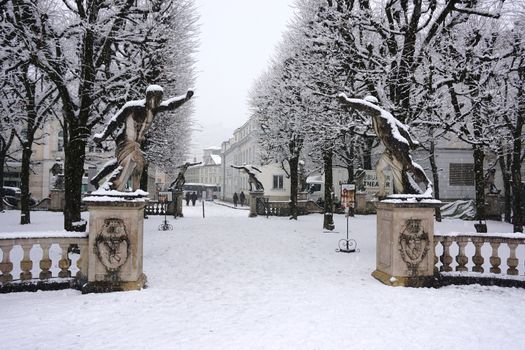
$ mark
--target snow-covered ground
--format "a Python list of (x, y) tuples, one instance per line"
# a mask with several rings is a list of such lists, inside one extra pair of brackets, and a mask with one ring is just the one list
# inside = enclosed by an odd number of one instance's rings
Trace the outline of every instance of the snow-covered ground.
[[(174, 231), (158, 231), (157, 227), (165, 217), (150, 217), (145, 224), (144, 270), (148, 277), (148, 288), (142, 291), (84, 295), (74, 290), (0, 295), (0, 328), (2, 332), (0, 349), (524, 349), (523, 335), (525, 331), (525, 289), (470, 286), (430, 289), (397, 288), (384, 286), (370, 276), (375, 266), (375, 216), (358, 216), (349, 220), (351, 236), (357, 240), (360, 252), (351, 254), (336, 253), (337, 241), (346, 236), (346, 218), (340, 214), (335, 216), (337, 233), (323, 233), (321, 215), (309, 215), (294, 221), (283, 218), (248, 218), (246, 210), (237, 210), (206, 202), (206, 217), (202, 219), (202, 207), (184, 207), (185, 218), (175, 220), (168, 217)], [(0, 213), (0, 231), (47, 231), (62, 228), (61, 214), (32, 212), (32, 225), (19, 227), (17, 212)], [(472, 231), (474, 223), (455, 220), (447, 220), (437, 224), (437, 232)], [(510, 232), (510, 225), (488, 221), (489, 232)]]

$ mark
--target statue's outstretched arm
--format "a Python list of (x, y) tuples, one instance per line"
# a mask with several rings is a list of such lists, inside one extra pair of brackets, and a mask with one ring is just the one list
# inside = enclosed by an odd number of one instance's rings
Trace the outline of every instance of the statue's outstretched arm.
[(182, 105), (189, 100), (190, 100), (194, 93), (192, 90), (188, 90), (188, 92), (184, 95), (177, 96), (161, 102), (161, 103), (157, 109), (158, 112), (162, 112), (176, 109)]
[(419, 142), (417, 140), (413, 139), (410, 133), (405, 128), (401, 127), (399, 127), (398, 130), (401, 135), (402, 136), (407, 140), (411, 149), (414, 149), (418, 147), (419, 146)]
[(259, 172), (260, 173), (262, 173), (262, 171), (256, 167), (255, 166), (251, 166), (251, 168)]
[(369, 102), (362, 99), (349, 98), (343, 93), (336, 95), (340, 102), (356, 110), (367, 114), (371, 116), (377, 116), (381, 115), (381, 109), (373, 104)]
[(116, 130), (119, 126), (123, 124), (124, 121), (127, 117), (132, 111), (133, 105), (127, 103), (110, 119), (104, 130), (100, 133), (94, 134), (93, 141), (98, 144), (103, 141)]

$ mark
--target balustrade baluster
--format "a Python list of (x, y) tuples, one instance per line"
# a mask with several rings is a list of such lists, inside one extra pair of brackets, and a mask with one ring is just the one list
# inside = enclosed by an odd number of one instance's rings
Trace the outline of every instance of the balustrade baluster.
[(490, 272), (493, 273), (497, 274), (501, 273), (501, 269), (499, 267), (501, 263), (501, 259), (499, 256), (498, 251), (500, 244), (500, 242), (490, 242), (490, 244), (492, 248), (492, 254), (489, 260), (492, 266), (490, 269)]
[(468, 240), (459, 238), (457, 242), (457, 243), (459, 247), (458, 257), (457, 255), (455, 260), (458, 264), (457, 268), (456, 266), (456, 271), (464, 272), (469, 270), (466, 266), (468, 262), (468, 258), (465, 253), (465, 248), (468, 243)]
[(52, 265), (52, 261), (49, 256), (49, 250), (51, 246), (51, 243), (40, 243), (43, 253), (42, 259), (41, 259), (39, 264), (41, 271), (39, 275), (39, 279), (43, 280), (51, 278), (51, 272), (49, 271)]
[(85, 243), (81, 243), (79, 244), (78, 244), (80, 251), (80, 256), (76, 264), (78, 268), (78, 271), (76, 275), (76, 278), (80, 280), (87, 279), (88, 265), (88, 253), (87, 244)]
[(441, 263), (442, 261), (442, 266), (440, 267), (440, 271), (443, 271), (448, 272), (453, 270), (450, 266), (453, 260), (451, 256), (450, 255), (449, 248), (453, 241), (451, 237), (445, 237), (441, 243), (443, 247), (443, 252), (441, 257), (440, 258)]
[(58, 275), (61, 278), (66, 278), (71, 277), (71, 272), (69, 269), (71, 265), (71, 261), (68, 256), (68, 249), (70, 245), (68, 244), (62, 244), (64, 243), (60, 244), (59, 245), (62, 251), (61, 258), (59, 261), (59, 266), (61, 270)]
[(517, 268), (519, 261), (517, 257), (516, 256), (516, 250), (518, 246), (518, 242), (514, 241), (509, 241), (508, 244), (510, 251), (509, 258), (507, 259), (507, 263), (508, 267), (507, 272), (508, 275), (518, 275), (518, 272)]
[(24, 243), (26, 244), (21, 244), (21, 246), (23, 250), (23, 258), (20, 262), (20, 267), (22, 271), (20, 274), (20, 279), (23, 280), (28, 280), (32, 278), (32, 274), (31, 270), (33, 266), (33, 263), (30, 257), (30, 251), (34, 244), (30, 243)]
[(0, 283), (6, 283), (12, 281), (13, 277), (11, 273), (13, 269), (13, 264), (10, 260), (10, 253), (13, 247), (10, 243), (10, 245), (3, 245), (0, 247), (2, 251), (3, 256), (2, 261), (0, 264), (0, 270), (2, 273), (0, 276)]
[(472, 259), (475, 265), (472, 269), (475, 272), (483, 273), (484, 272), (484, 268), (482, 266), (484, 262), (484, 259), (481, 254), (481, 248), (484, 242), (483, 243), (483, 238), (479, 237), (474, 237), (473, 236), (472, 241), (475, 247), (475, 254)]

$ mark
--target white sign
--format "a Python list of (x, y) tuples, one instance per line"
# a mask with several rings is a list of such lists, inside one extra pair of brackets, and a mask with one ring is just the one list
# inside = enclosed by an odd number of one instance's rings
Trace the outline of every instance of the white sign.
[[(376, 171), (374, 170), (365, 170), (365, 176), (364, 180), (365, 192), (372, 194), (378, 193), (379, 189), (379, 184), (377, 178)], [(386, 172), (385, 177), (386, 183), (386, 187), (388, 194), (392, 194), (393, 192), (391, 177), (391, 176), (390, 172)]]

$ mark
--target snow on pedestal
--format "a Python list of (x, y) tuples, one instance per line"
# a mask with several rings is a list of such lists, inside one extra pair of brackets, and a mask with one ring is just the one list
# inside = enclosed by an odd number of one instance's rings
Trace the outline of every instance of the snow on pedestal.
[(118, 191), (97, 191), (95, 195), (91, 195), (83, 200), (87, 205), (90, 217), (89, 219), (88, 280), (82, 289), (82, 293), (139, 290), (145, 286), (146, 278), (143, 272), (143, 244), (144, 208), (148, 201), (146, 192), (141, 191), (116, 193)]
[(388, 199), (376, 203), (377, 211), (377, 227), (376, 270), (371, 274), (377, 279), (386, 285), (395, 286), (405, 286), (414, 287), (431, 286), (434, 278), (435, 253), (434, 248), (434, 209), (442, 204), (439, 200), (429, 199), (420, 199), (413, 197), (404, 199)]

